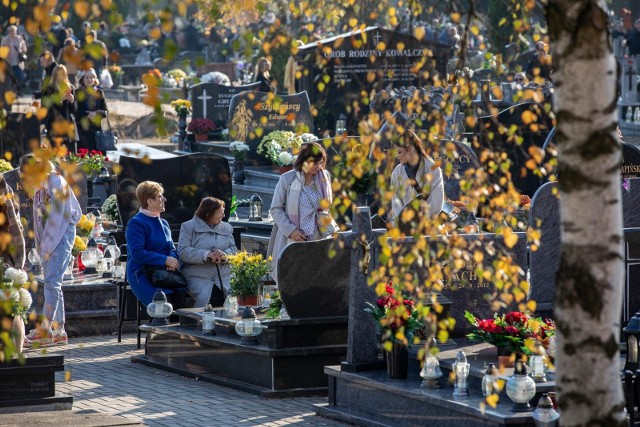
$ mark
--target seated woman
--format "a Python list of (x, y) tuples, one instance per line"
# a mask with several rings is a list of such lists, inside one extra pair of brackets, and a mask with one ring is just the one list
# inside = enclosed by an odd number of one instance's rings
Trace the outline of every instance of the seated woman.
[[(171, 231), (167, 221), (159, 217), (165, 210), (165, 199), (163, 195), (164, 191), (161, 184), (151, 181), (144, 181), (136, 187), (136, 197), (141, 206), (138, 213), (129, 220), (125, 232), (127, 244), (127, 278), (133, 292), (141, 303), (146, 306), (151, 302), (156, 289), (146, 275), (145, 266), (163, 266), (168, 270), (177, 270), (179, 266), (178, 255), (171, 235)], [(163, 290), (176, 309), (185, 307), (185, 293), (181, 291)]]
[(237, 252), (233, 236), (233, 227), (228, 223), (223, 221), (225, 206), (223, 201), (212, 197), (206, 197), (201, 202), (195, 213), (194, 218), (182, 224), (178, 244), (178, 253), (182, 262), (181, 270), (188, 282), (188, 291), (195, 300), (194, 307), (204, 307), (210, 302), (215, 308), (223, 305), (226, 295), (230, 290), (230, 268), (226, 256)]

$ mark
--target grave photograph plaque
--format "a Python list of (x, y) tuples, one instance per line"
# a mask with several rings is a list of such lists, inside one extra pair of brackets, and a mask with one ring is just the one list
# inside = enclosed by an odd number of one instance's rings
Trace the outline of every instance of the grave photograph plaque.
[(277, 96), (271, 99), (270, 94), (262, 92), (242, 92), (232, 98), (229, 110), (229, 136), (231, 140), (243, 141), (249, 145), (250, 149), (248, 156), (248, 160), (254, 163), (271, 164), (263, 157), (258, 155), (256, 150), (263, 136), (273, 131), (282, 130), (292, 131), (298, 133), (313, 132), (313, 118), (307, 93), (303, 92), (292, 95)]
[(234, 95), (246, 91), (256, 91), (259, 87), (261, 83), (258, 82), (247, 85), (241, 86), (229, 86), (212, 83), (202, 83), (190, 87), (190, 94), (192, 101), (193, 110), (192, 115), (193, 118), (209, 118), (215, 123), (217, 127), (226, 127), (227, 125), (230, 102)]

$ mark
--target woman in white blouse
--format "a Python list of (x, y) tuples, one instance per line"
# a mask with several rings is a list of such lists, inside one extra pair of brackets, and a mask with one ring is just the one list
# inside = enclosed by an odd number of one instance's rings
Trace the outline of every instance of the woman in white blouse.
[(277, 282), (277, 263), (282, 249), (290, 242), (300, 242), (316, 240), (322, 238), (319, 231), (317, 221), (317, 210), (326, 210), (323, 206), (330, 206), (332, 201), (331, 179), (329, 172), (325, 170), (327, 156), (323, 147), (315, 142), (303, 144), (297, 157), (293, 164), (294, 168), (281, 176), (275, 190), (271, 205), (270, 212), (274, 222), (267, 254), (272, 256), (272, 276)]

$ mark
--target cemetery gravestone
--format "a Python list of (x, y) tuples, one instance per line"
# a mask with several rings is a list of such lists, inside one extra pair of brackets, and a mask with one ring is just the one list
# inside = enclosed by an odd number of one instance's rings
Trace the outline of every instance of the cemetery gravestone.
[(257, 154), (256, 150), (263, 136), (273, 131), (280, 130), (285, 130), (299, 133), (304, 132), (311, 132), (313, 128), (313, 117), (311, 113), (309, 99), (306, 92), (289, 95), (278, 96), (269, 100), (270, 94), (262, 92), (242, 92), (232, 98), (229, 110), (229, 139), (246, 142), (250, 148), (248, 157), (250, 161), (266, 163), (265, 159)]
[(640, 177), (640, 149), (630, 144), (622, 142), (622, 157), (621, 174), (622, 178), (636, 178)]
[[(301, 318), (337, 316), (346, 316), (348, 312), (348, 305), (350, 254), (349, 250), (338, 248), (333, 239), (324, 239), (318, 241), (299, 243), (291, 243), (284, 248), (278, 263), (278, 287), (287, 312), (292, 319)], [(332, 248), (336, 251), (333, 255), (329, 255)]]
[(540, 244), (537, 250), (529, 252), (530, 263), (529, 267), (530, 273), (530, 299), (537, 302), (537, 311), (547, 314), (551, 314), (553, 310), (553, 302), (555, 290), (556, 275), (560, 265), (560, 248), (561, 244), (560, 231), (560, 208), (557, 182), (550, 182), (542, 185), (537, 191), (532, 199), (530, 206), (529, 223), (531, 227), (539, 229), (540, 233)]
[(33, 147), (39, 147), (41, 139), (40, 130), (40, 124), (38, 118), (34, 115), (27, 115), (23, 113), (8, 113), (5, 127), (0, 128), (0, 153), (12, 152), (12, 159), (18, 160), (26, 153), (33, 151)]
[(218, 198), (225, 202), (225, 217), (228, 217), (232, 194), (230, 169), (227, 159), (210, 153), (197, 153), (177, 157), (147, 161), (143, 159), (121, 156), (119, 160), (120, 170), (118, 177), (118, 184), (117, 197), (120, 216), (125, 227), (130, 218), (138, 212), (139, 204), (135, 196), (135, 189), (139, 183), (149, 180), (161, 183), (165, 189), (166, 209), (162, 217), (167, 220), (173, 230), (178, 229), (182, 223), (192, 218), (203, 197), (210, 196)]
[(622, 198), (623, 208), (623, 227), (627, 228), (632, 227), (640, 227), (640, 179), (636, 178), (630, 178), (623, 180)]
[(190, 94), (193, 109), (192, 118), (208, 118), (212, 120), (218, 128), (227, 126), (230, 102), (234, 95), (246, 91), (255, 91), (260, 87), (260, 82), (242, 86), (229, 86), (212, 83), (203, 83), (195, 85), (190, 88)]

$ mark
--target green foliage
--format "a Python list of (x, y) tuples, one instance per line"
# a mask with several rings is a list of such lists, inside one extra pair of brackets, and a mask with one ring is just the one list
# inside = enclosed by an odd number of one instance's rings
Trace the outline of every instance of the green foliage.
[(266, 313), (266, 318), (270, 319), (274, 319), (280, 317), (280, 312), (283, 306), (282, 300), (281, 300), (279, 291), (275, 291), (271, 296), (271, 302), (268, 309)]
[(105, 201), (102, 206), (101, 211), (110, 221), (115, 222), (119, 222), (119, 214), (118, 209), (117, 198), (115, 194), (111, 194)]
[(229, 263), (231, 264), (231, 287), (233, 295), (238, 296), (242, 296), (257, 295), (262, 277), (271, 271), (271, 258), (266, 259), (260, 254), (250, 254), (243, 250), (233, 255), (228, 256)]

